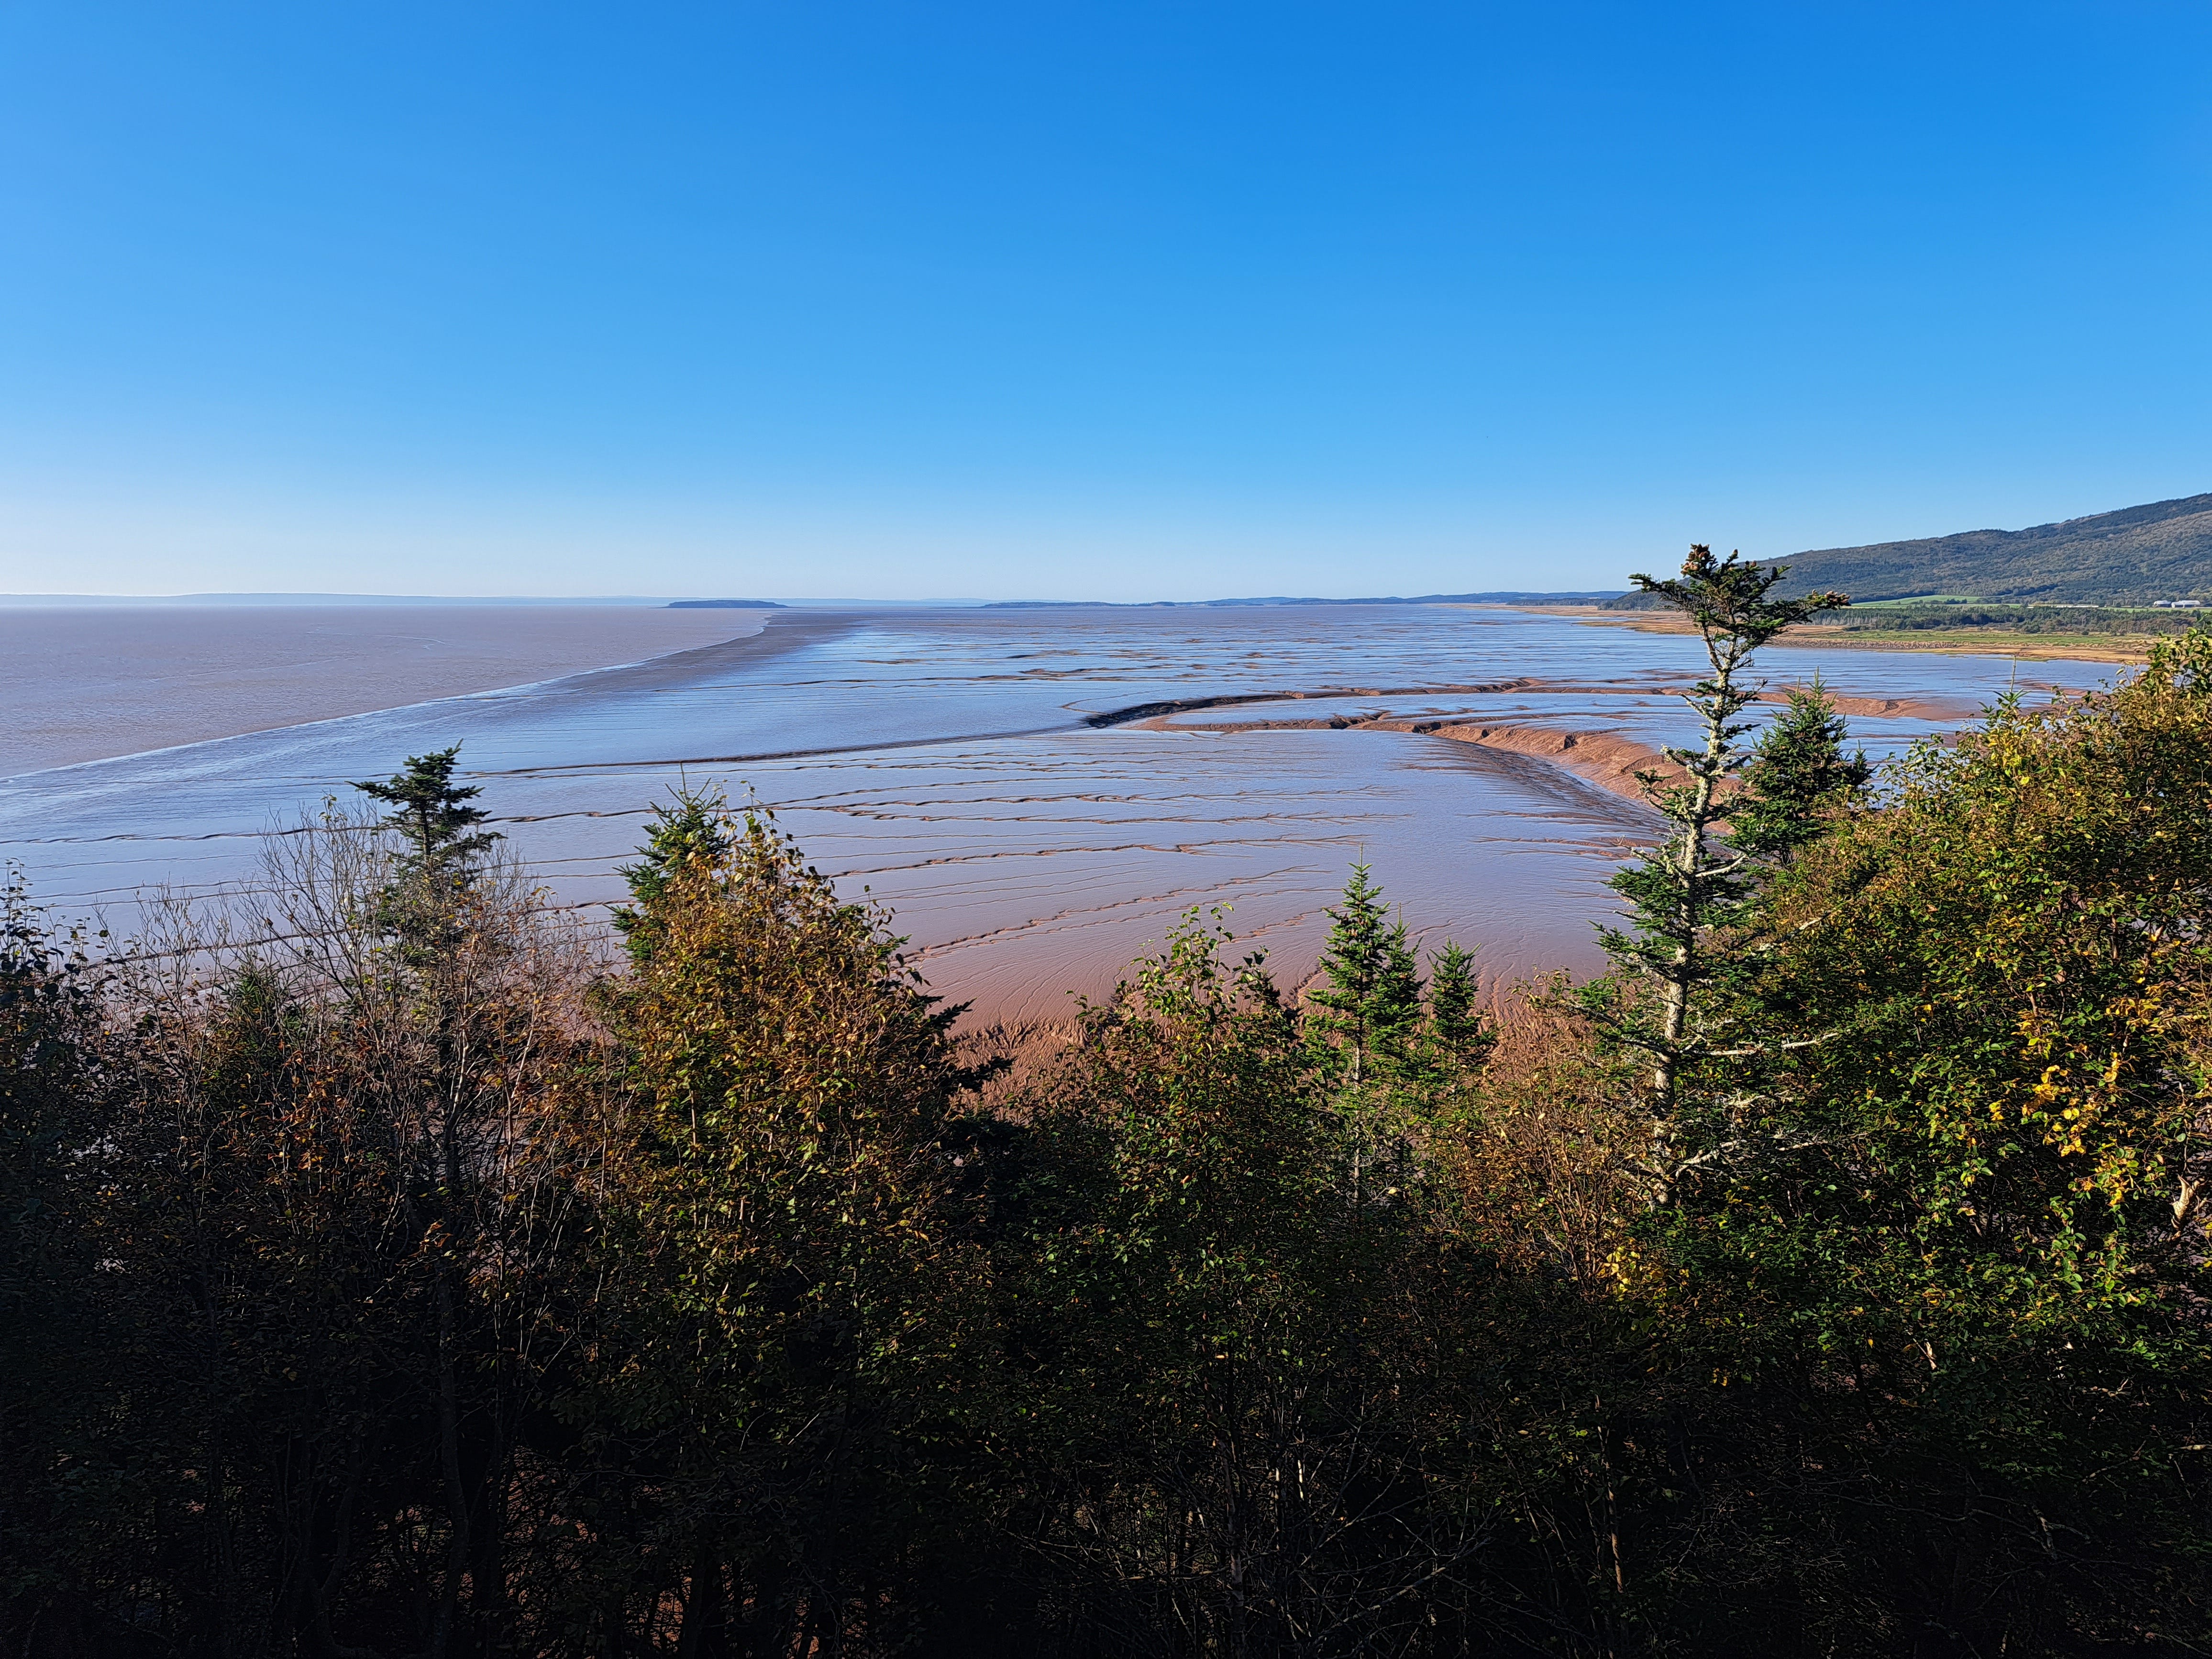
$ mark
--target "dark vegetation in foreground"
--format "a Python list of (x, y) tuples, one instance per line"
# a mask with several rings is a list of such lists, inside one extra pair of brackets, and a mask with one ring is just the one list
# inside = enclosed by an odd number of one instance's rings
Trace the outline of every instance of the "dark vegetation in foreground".
[(2212, 640), (2191, 635), (2116, 691), (2048, 708), (2012, 703), (1871, 784), (1815, 693), (1742, 751), (1748, 652), (1827, 600), (1775, 601), (1771, 572), (1698, 552), (1662, 592), (1699, 622), (1715, 670), (1692, 696), (1705, 730), (1650, 787), (1679, 833), (1622, 872), (1614, 971), (1588, 987), (1532, 987), (1492, 1019), (1456, 949), (1419, 961), (1363, 869), (1338, 906), (1322, 990), (1297, 1007), (1195, 916), (1102, 1006), (1056, 1066), (1019, 1085), (967, 1063), (878, 912), (841, 901), (765, 817), (684, 797), (655, 824), (611, 965), (503, 865), (445, 752), (377, 787), (392, 816), (276, 841), (258, 945), (191, 922), (122, 960), (86, 961), (17, 895), (0, 949), (0, 1653), (41, 1655), (2002, 1655), (2201, 1652), (2212, 1642), (2206, 1277), (2207, 878), (2212, 876)]

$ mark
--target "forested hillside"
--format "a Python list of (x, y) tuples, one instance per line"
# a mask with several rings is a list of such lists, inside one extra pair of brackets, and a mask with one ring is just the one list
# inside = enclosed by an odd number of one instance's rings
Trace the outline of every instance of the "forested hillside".
[(12, 890), (0, 933), (0, 1655), (262, 1656), (1972, 1656), (2201, 1652), (2212, 1646), (2212, 1346), (2204, 1179), (2212, 1170), (2212, 636), (2177, 639), (2121, 688), (2050, 707), (2019, 703), (1875, 776), (1816, 690), (1741, 748), (1759, 647), (1829, 603), (1698, 548), (1680, 577), (1639, 585), (1700, 625), (1713, 661), (1668, 772), (1650, 781), (1673, 835), (1620, 871), (1608, 974), (1481, 1000), (1468, 951), (1418, 956), (1375, 871), (1351, 872), (1316, 992), (1294, 1000), (1212, 918), (1194, 914), (1041, 1071), (1017, 1080), (962, 1045), (880, 911), (842, 899), (768, 817), (696, 793), (661, 805), (611, 941), (580, 932), (509, 865), (447, 750), (364, 787), (367, 810), (273, 839), (264, 890), (234, 918), (177, 914), (131, 947), (93, 954)]
[(1802, 552), (1788, 560), (1793, 589), (1838, 588), (1861, 601), (1932, 594), (2115, 605), (2142, 605), (2178, 599), (2212, 599), (2212, 495), (2201, 495), (2015, 531), (1982, 530), (1926, 539)]
[[(2200, 495), (2014, 531), (1978, 530), (1936, 538), (1804, 551), (1788, 557), (1790, 592), (1838, 589), (1861, 603), (1933, 595), (2051, 604), (2140, 606), (2192, 597), (2212, 604), (2212, 495)], [(1610, 602), (1613, 608), (1645, 609), (1654, 605), (1650, 596), (1637, 592)]]

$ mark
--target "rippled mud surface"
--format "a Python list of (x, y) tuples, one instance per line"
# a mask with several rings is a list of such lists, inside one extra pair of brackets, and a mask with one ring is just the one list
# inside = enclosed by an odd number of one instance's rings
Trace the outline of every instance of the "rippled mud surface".
[[(129, 931), (134, 893), (153, 883), (209, 894), (251, 874), (262, 833), (292, 825), (353, 779), (388, 775), (405, 756), (462, 740), (464, 765), (514, 847), (565, 900), (595, 907), (620, 892), (613, 871), (641, 836), (648, 805), (684, 778), (757, 794), (846, 890), (890, 902), (933, 983), (992, 1019), (1059, 1019), (1074, 992), (1098, 995), (1188, 907), (1229, 904), (1229, 923), (1294, 984), (1309, 974), (1349, 862), (1363, 856), (1422, 939), (1477, 944), (1492, 980), (1595, 963), (1591, 921), (1609, 910), (1606, 876), (1656, 824), (1626, 781), (1638, 757), (1686, 734), (1676, 694), (1703, 661), (1694, 641), (1512, 611), (1416, 605), (1218, 610), (1068, 608), (776, 613), (759, 634), (618, 669), (22, 775), (0, 783), (0, 854), (26, 866), (40, 898), (68, 915), (106, 906), (112, 926)], [(1818, 668), (1874, 756), (1958, 725), (2014, 682), (2032, 696), (2105, 684), (2118, 671), (2096, 665), (1774, 648), (1763, 667), (1776, 690)]]

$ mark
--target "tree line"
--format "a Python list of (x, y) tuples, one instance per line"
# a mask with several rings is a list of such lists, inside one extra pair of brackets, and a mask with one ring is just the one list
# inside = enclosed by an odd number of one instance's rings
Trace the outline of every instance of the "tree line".
[(1699, 732), (1644, 781), (1672, 835), (1621, 870), (1606, 975), (1526, 985), (1493, 1008), (1460, 945), (1422, 956), (1368, 868), (1354, 867), (1310, 994), (1287, 995), (1214, 916), (1190, 915), (1033, 1077), (974, 1057), (879, 908), (842, 898), (767, 814), (689, 791), (656, 811), (610, 947), (544, 901), (506, 857), (448, 749), (362, 789), (380, 807), (274, 840), (252, 927), (181, 913), (128, 951), (94, 951), (10, 889), (0, 935), (0, 1655), (407, 1656), (2099, 1654), (2212, 1647), (2207, 1455), (2207, 878), (2212, 878), (2212, 638), (2192, 633), (2113, 690), (2039, 708), (2008, 696), (1978, 725), (1873, 775), (1816, 684), (1751, 738), (1752, 654), (1838, 596), (1776, 599), (1778, 570), (1694, 549), (1680, 576), (1638, 583), (1692, 618), (1711, 666), (1689, 696)]

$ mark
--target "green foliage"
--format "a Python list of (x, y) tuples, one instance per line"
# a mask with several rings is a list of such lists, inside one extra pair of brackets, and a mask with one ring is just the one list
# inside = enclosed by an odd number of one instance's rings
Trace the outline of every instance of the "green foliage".
[[(1420, 1411), (1431, 1401), (1398, 1346), (1428, 1334), (1409, 1322), (1425, 1200), (1416, 1186), (1355, 1178), (1359, 1139), (1257, 957), (1225, 963), (1226, 935), (1193, 914), (1108, 1005), (1085, 1011), (1081, 1044), (1036, 1103), (1042, 1179), (1034, 1178), (1015, 1351), (1024, 1363), (1022, 1467), (1036, 1484), (1066, 1495), (1030, 1523), (1073, 1571), (1071, 1592), (1105, 1630), (1185, 1630), (1192, 1650), (1253, 1654), (1293, 1650), (1305, 1632), (1329, 1629), (1347, 1644), (1377, 1640), (1413, 1623), (1403, 1589), (1462, 1559), (1469, 1540), (1455, 1522), (1432, 1531), (1417, 1467)], [(1372, 896), (1356, 875), (1349, 923), (1377, 938)]]
[(1993, 604), (1969, 601), (1947, 604), (1894, 602), (1855, 612), (1837, 625), (1855, 631), (1912, 633), (1956, 631), (1990, 631), (2032, 635), (2143, 636), (2183, 634), (2201, 624), (2202, 611), (2136, 606), (2128, 607), (2064, 604)]
[(1324, 983), (1307, 991), (1301, 1024), (1318, 1081), (1327, 1086), (1348, 1137), (1349, 1176), (1354, 1189), (1402, 1179), (1412, 1156), (1412, 1140), (1441, 1091), (1447, 1091), (1479, 1066), (1494, 1036), (1478, 1005), (1471, 953), (1451, 943), (1431, 960), (1437, 979), (1425, 1006), (1418, 964), (1402, 916), (1393, 921), (1366, 864), (1354, 864), (1340, 906), (1328, 911), (1333, 926), (1319, 964)]
[(2118, 691), (2035, 711), (2009, 701), (1952, 746), (1923, 745), (1896, 776), (1896, 801), (1806, 852), (1775, 898), (1777, 948), (1745, 1013), (1790, 1060), (1738, 1127), (1749, 1154), (1693, 1189), (1663, 1231), (1680, 1290), (1702, 1306), (1714, 1364), (1786, 1395), (1806, 1456), (1853, 1473), (1855, 1506), (1825, 1514), (1848, 1559), (1914, 1560), (1879, 1599), (1893, 1631), (1942, 1624), (1978, 1650), (2083, 1651), (2096, 1642), (2201, 1641), (2211, 1617), (2197, 1504), (2212, 1346), (2197, 1311), (2205, 1303), (2208, 969), (2204, 906), (2212, 866), (2212, 640), (2163, 647), (2142, 677)]
[(625, 1471), (623, 1503), (593, 1507), (610, 1605), (641, 1629), (653, 1609), (622, 1589), (667, 1553), (705, 1593), (686, 1606), (683, 1641), (788, 1651), (811, 1628), (842, 1628), (844, 1606), (890, 1553), (919, 1547), (896, 1518), (928, 1480), (920, 1449), (958, 1414), (980, 1267), (975, 1250), (952, 1236), (950, 1158), (939, 1151), (955, 1097), (982, 1079), (954, 1059), (948, 1034), (957, 1012), (922, 991), (874, 911), (842, 902), (762, 811), (732, 826), (695, 794), (660, 817), (646, 859), (630, 870), (633, 975), (607, 993), (605, 1014), (623, 1052), (633, 1113), (607, 1173), (600, 1243), (606, 1291), (596, 1314), (593, 1353), (564, 1410), (607, 1468)]
[(617, 868), (630, 890), (634, 903), (613, 908), (612, 921), (634, 959), (641, 962), (650, 957), (660, 933), (654, 910), (670, 896), (671, 885), (696, 870), (711, 870), (723, 864), (733, 848), (726, 799), (719, 791), (684, 786), (678, 787), (672, 805), (654, 805), (653, 820), (637, 862)]
[(1755, 859), (1787, 866), (1805, 848), (1826, 835), (1838, 815), (1858, 799), (1871, 780), (1872, 769), (1861, 750), (1846, 755), (1847, 727), (1816, 674), (1810, 686), (1790, 688), (1784, 711), (1761, 733), (1741, 773), (1746, 793), (1729, 805), (1729, 846)]
[(1480, 990), (1474, 970), (1474, 953), (1449, 940), (1431, 958), (1429, 994), (1430, 1041), (1433, 1068), (1448, 1073), (1474, 1068), (1486, 1055), (1497, 1038), (1494, 1028), (1480, 1006)]
[(1376, 1073), (1386, 1076), (1403, 1069), (1409, 1059), (1409, 1045), (1422, 1016), (1419, 975), (1402, 920), (1394, 923), (1366, 863), (1356, 862), (1339, 906), (1327, 910), (1333, 925), (1318, 965), (1327, 984), (1309, 992), (1308, 1028), (1319, 1044), (1323, 1060), (1355, 1087)]
[(1686, 1068), (1711, 1047), (1711, 1033), (1699, 1028), (1700, 997), (1730, 966), (1716, 937), (1744, 920), (1754, 893), (1743, 851), (1717, 845), (1716, 829), (1731, 809), (1728, 786), (1747, 759), (1739, 740), (1753, 728), (1741, 717), (1759, 692), (1743, 678), (1753, 653), (1786, 629), (1848, 602), (1838, 592), (1776, 599), (1788, 567), (1717, 558), (1706, 545), (1693, 544), (1678, 579), (1633, 575), (1638, 589), (1680, 611), (1698, 629), (1708, 656), (1711, 673), (1682, 695), (1703, 725), (1703, 747), (1665, 750), (1680, 781), (1653, 769), (1638, 775), (1648, 799), (1674, 826), (1671, 839), (1616, 874), (1610, 885), (1630, 904), (1627, 927), (1600, 927), (1601, 943), (1632, 988), (1602, 984), (1587, 1005), (1615, 1040), (1647, 1055), (1650, 1066), (1647, 1106), (1652, 1126), (1647, 1163), (1659, 1192), (1670, 1191), (1685, 1161), (1704, 1155), (1676, 1121), (1683, 1103), (1677, 1096)]
[(64, 1318), (33, 1327), (34, 1407), (10, 1425), (10, 1441), (39, 1471), (5, 1499), (0, 1525), (36, 1527), (38, 1575), (4, 1610), (11, 1651), (136, 1651), (150, 1629), (171, 1652), (246, 1654), (327, 1650), (337, 1645), (475, 1654), (512, 1644), (515, 1613), (506, 1552), (531, 1528), (518, 1471), (518, 1425), (556, 1276), (539, 1229), (558, 1206), (544, 1176), (580, 1024), (544, 919), (492, 882), (474, 881), (449, 909), (450, 932), (428, 964), (396, 957), (373, 918), (397, 876), (393, 848), (362, 829), (325, 824), (319, 836), (280, 841), (301, 861), (272, 871), (299, 933), (255, 957), (191, 933), (112, 965), (74, 1031), (52, 1123), (57, 1173), (42, 1208)]
[(497, 833), (473, 830), (487, 814), (469, 803), (482, 793), (480, 787), (459, 787), (452, 781), (459, 745), (408, 759), (403, 770), (386, 782), (362, 781), (354, 788), (394, 808), (382, 823), (406, 848), (374, 902), (374, 921), (397, 940), (402, 959), (419, 967), (428, 965), (465, 936), (466, 892), (487, 853), (501, 838)]
[(483, 793), (480, 787), (457, 787), (452, 781), (460, 744), (457, 744), (444, 750), (408, 758), (403, 770), (386, 781), (361, 781), (352, 787), (393, 809), (384, 823), (404, 839), (409, 849), (401, 868), (404, 875), (429, 878), (460, 872), (501, 837), (495, 832), (467, 833), (486, 818), (484, 811), (467, 804)]

